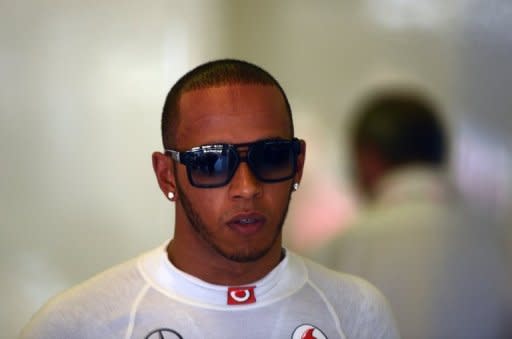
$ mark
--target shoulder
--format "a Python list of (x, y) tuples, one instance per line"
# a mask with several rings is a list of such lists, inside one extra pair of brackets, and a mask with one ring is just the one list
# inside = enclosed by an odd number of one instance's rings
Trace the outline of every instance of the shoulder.
[(367, 281), (359, 277), (353, 275), (337, 272), (327, 268), (309, 259), (303, 258), (306, 267), (308, 272), (308, 281), (325, 299), (330, 305), (340, 320), (340, 324), (344, 331), (349, 337), (372, 338), (397, 338), (399, 337), (395, 321), (387, 301), (380, 291)]
[(53, 297), (35, 314), (23, 330), (20, 338), (64, 338), (80, 336), (82, 330), (87, 331), (87, 336), (108, 335), (111, 328), (107, 328), (113, 315), (128, 317), (131, 305), (139, 292), (145, 284), (144, 280), (137, 267), (138, 258), (136, 258), (111, 268)]
[(339, 298), (345, 300), (351, 300), (363, 302), (363, 304), (380, 303), (385, 303), (385, 300), (380, 292), (371, 284), (362, 278), (352, 275), (335, 271), (306, 258), (302, 258), (308, 271), (308, 280), (328, 297), (334, 301)]

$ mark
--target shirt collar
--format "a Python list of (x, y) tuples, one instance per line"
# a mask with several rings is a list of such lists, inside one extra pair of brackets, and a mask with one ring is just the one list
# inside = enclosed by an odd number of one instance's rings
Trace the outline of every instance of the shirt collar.
[(263, 278), (246, 286), (253, 286), (256, 299), (256, 303), (245, 305), (227, 305), (227, 295), (229, 286), (211, 284), (178, 269), (168, 260), (166, 251), (167, 243), (140, 257), (138, 262), (139, 270), (144, 277), (155, 289), (172, 298), (182, 302), (202, 307), (221, 309), (231, 309), (235, 307), (257, 307), (287, 296), (290, 292), (300, 288), (307, 280), (307, 273), (302, 260), (291, 252), (285, 250), (285, 256), (277, 266)]

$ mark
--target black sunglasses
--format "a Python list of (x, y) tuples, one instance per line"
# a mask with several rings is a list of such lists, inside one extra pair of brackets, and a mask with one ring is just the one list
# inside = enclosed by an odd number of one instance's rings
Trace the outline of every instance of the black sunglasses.
[[(245, 161), (256, 178), (262, 182), (271, 183), (283, 181), (293, 178), (297, 170), (297, 157), (300, 152), (300, 141), (296, 137), (291, 140), (274, 139), (257, 141), (252, 143), (234, 144), (218, 144), (204, 145), (182, 152), (166, 149), (166, 153), (170, 154), (173, 159), (186, 166), (188, 178), (191, 185), (201, 188), (212, 188), (224, 186), (231, 181), (241, 161)], [(240, 155), (239, 150), (245, 155)]]

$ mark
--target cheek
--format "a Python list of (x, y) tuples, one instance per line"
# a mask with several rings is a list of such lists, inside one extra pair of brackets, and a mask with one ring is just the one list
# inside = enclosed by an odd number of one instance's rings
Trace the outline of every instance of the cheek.
[(280, 183), (278, 184), (270, 185), (266, 188), (265, 192), (265, 196), (267, 201), (270, 208), (277, 212), (281, 211), (289, 202), (290, 192), (290, 188), (288, 183)]
[(204, 223), (210, 225), (214, 225), (221, 218), (225, 208), (226, 197), (222, 192), (218, 192), (218, 189), (205, 189), (190, 187), (188, 191), (188, 196), (195, 210), (201, 217)]
[(195, 213), (197, 213), (205, 223), (211, 223), (219, 212), (222, 199), (215, 189), (211, 189), (197, 188), (192, 186), (189, 181), (186, 169), (178, 170), (176, 178), (181, 189), (181, 194), (184, 194), (188, 200)]

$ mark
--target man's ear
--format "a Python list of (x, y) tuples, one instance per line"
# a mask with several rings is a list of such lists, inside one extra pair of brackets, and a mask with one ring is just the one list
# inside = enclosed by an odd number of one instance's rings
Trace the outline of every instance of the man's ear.
[(300, 153), (298, 154), (297, 161), (297, 171), (293, 182), (300, 183), (302, 176), (304, 167), (306, 151), (306, 144), (304, 140), (300, 140)]
[(160, 152), (154, 152), (152, 155), (152, 162), (154, 171), (160, 188), (166, 197), (168, 197), (169, 192), (176, 194), (176, 186), (174, 168), (173, 164), (173, 160), (168, 156)]

